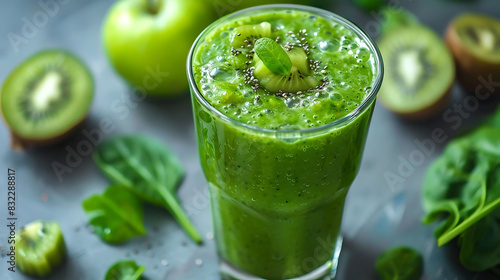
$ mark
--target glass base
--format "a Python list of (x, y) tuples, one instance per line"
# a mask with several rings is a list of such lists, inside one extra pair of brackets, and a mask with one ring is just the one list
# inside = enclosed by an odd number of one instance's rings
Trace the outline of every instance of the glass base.
[[(330, 280), (334, 279), (337, 271), (338, 261), (340, 254), (343, 240), (341, 236), (339, 236), (336, 243), (335, 250), (333, 255), (333, 259), (328, 261), (324, 264), (315, 270), (305, 275), (293, 278), (282, 280)], [(234, 266), (225, 260), (220, 258), (219, 270), (221, 274), (223, 280), (266, 280), (266, 279), (256, 276), (250, 274)]]

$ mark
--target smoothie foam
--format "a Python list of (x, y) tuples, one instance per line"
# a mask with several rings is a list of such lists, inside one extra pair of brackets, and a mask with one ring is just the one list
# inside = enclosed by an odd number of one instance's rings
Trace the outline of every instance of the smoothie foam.
[[(251, 15), (227, 23), (212, 31), (201, 45), (195, 55), (193, 72), (198, 86), (205, 98), (220, 112), (243, 123), (258, 127), (272, 129), (293, 129), (320, 126), (343, 117), (360, 105), (369, 92), (374, 78), (374, 67), (373, 56), (366, 44), (353, 31), (342, 25), (310, 13), (296, 10), (290, 10), (278, 13), (270, 12)], [(315, 79), (321, 84), (327, 83), (319, 89), (313, 89), (297, 94), (292, 93), (284, 97), (271, 94), (261, 87), (256, 90), (245, 80), (246, 70), (255, 65), (252, 54), (253, 44), (241, 48), (232, 46), (235, 30), (238, 26), (258, 26), (263, 23), (271, 25), (271, 38), (276, 39), (280, 45), (308, 50), (308, 63)]]

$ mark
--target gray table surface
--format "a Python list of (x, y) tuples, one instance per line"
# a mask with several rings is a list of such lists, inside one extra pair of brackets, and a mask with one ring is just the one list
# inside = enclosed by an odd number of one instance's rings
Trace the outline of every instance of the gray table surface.
[[(15, 169), (18, 177), (17, 208), (18, 225), (22, 225), (36, 219), (52, 220), (60, 223), (68, 245), (69, 261), (51, 279), (72, 279), (77, 280), (102, 279), (108, 267), (119, 259), (132, 258), (146, 267), (145, 275), (148, 279), (219, 280), (214, 241), (206, 238), (203, 246), (194, 245), (169, 214), (161, 209), (146, 206), (144, 223), (149, 233), (118, 246), (105, 244), (85, 227), (87, 219), (80, 205), (84, 198), (103, 191), (109, 183), (100, 173), (89, 156), (84, 156), (81, 163), (59, 181), (51, 167), (53, 161), (64, 162), (68, 148), (74, 148), (84, 137), (81, 131), (96, 129), (103, 118), (111, 119), (116, 128), (112, 134), (139, 133), (154, 137), (167, 143), (180, 158), (187, 171), (187, 175), (179, 191), (181, 201), (196, 226), (205, 235), (210, 236), (211, 224), (205, 181), (198, 160), (189, 95), (171, 102), (146, 101), (130, 104), (129, 114), (123, 118), (110, 110), (111, 102), (124, 102), (130, 95), (128, 87), (112, 70), (105, 57), (100, 38), (101, 25), (106, 12), (113, 1), (68, 1), (60, 6), (60, 10), (15, 52), (7, 37), (11, 31), (20, 35), (24, 17), (31, 18), (42, 9), (35, 1), (10, 1), (2, 0), (0, 4), (0, 81), (4, 79), (13, 68), (31, 54), (41, 49), (55, 47), (71, 50), (85, 60), (95, 77), (96, 91), (89, 118), (75, 135), (60, 145), (43, 149), (32, 149), (25, 152), (15, 152), (9, 149), (9, 135), (5, 126), (0, 124), (0, 170)], [(493, 279), (490, 273), (476, 274), (466, 272), (458, 263), (457, 254), (453, 246), (438, 248), (432, 233), (432, 227), (422, 225), (420, 221), (423, 214), (420, 198), (422, 178), (428, 164), (439, 155), (445, 144), (437, 144), (435, 151), (425, 156), (424, 163), (413, 165), (414, 169), (401, 184), (391, 187), (383, 176), (388, 172), (398, 174), (397, 168), (401, 161), (408, 158), (417, 148), (415, 142), (429, 138), (433, 129), (442, 128), (450, 138), (458, 132), (439, 115), (430, 121), (415, 123), (400, 120), (381, 105), (375, 111), (360, 172), (349, 193), (345, 211), (343, 228), (344, 242), (337, 279), (375, 279), (373, 264), (378, 254), (393, 245), (409, 245), (422, 252), (425, 259), (425, 279)], [(487, 0), (459, 2), (431, 0), (398, 0), (390, 2), (400, 4), (415, 13), (424, 22), (442, 35), (449, 20), (461, 12), (468, 11), (483, 12), (500, 18), (500, 3), (496, 0)], [(378, 18), (376, 14), (363, 13), (346, 0), (332, 1), (330, 9), (352, 20), (375, 36)], [(493, 111), (499, 100), (490, 100), (463, 119), (462, 128), (476, 123), (484, 116)], [(5, 246), (7, 238), (6, 217), (6, 188), (0, 191), (0, 244)], [(29, 279), (18, 272), (14, 273), (7, 271), (6, 260), (3, 256), (0, 260), (0, 279)], [(467, 95), (456, 85), (453, 90), (454, 100), (448, 105), (462, 104)], [(202, 266), (194, 264), (197, 259), (202, 260)], [(161, 265), (165, 259), (169, 265)]]

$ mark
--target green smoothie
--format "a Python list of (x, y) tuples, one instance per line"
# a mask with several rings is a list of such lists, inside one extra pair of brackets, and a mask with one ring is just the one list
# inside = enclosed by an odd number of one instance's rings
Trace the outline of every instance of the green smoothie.
[[(340, 229), (345, 197), (358, 171), (374, 103), (373, 87), (379, 87), (381, 66), (371, 41), (339, 17), (334, 18), (312, 9), (275, 7), (245, 11), (225, 18), (209, 27), (198, 40), (192, 52), (189, 65), (196, 129), (202, 167), (209, 184), (214, 228), (219, 256), (226, 262), (252, 275), (268, 279), (287, 279), (305, 275), (329, 263), (332, 259)], [(293, 64), (292, 72), (282, 77), (269, 71), (255, 52), (254, 44), (261, 36), (273, 39), (285, 50)]]

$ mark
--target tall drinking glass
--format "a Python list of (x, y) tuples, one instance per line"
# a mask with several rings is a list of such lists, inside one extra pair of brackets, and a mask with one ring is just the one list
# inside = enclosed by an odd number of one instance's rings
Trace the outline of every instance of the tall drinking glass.
[[(327, 279), (334, 277), (341, 246), (340, 230), (345, 198), (358, 171), (377, 93), (382, 82), (383, 70), (381, 55), (372, 40), (355, 24), (333, 13), (312, 7), (293, 5), (266, 5), (243, 10), (219, 19), (202, 32), (192, 47), (187, 65), (201, 165), (208, 183), (214, 231), (222, 275), (227, 279)], [(268, 72), (263, 77), (252, 45), (259, 37), (272, 37), (287, 51), (293, 65), (292, 72), (302, 69), (301, 76), (292, 76), (281, 84), (287, 91), (269, 89), (277, 86), (268, 84), (276, 74)], [(313, 84), (309, 89), (303, 89), (304, 80)]]

